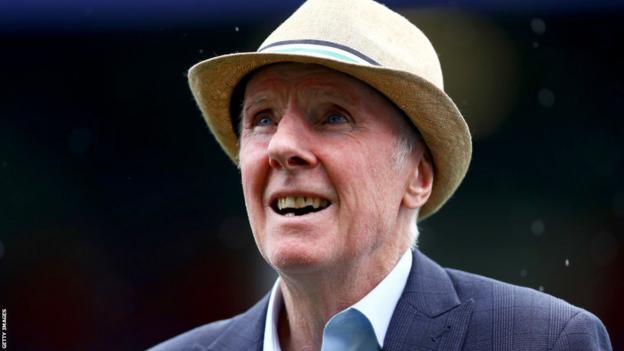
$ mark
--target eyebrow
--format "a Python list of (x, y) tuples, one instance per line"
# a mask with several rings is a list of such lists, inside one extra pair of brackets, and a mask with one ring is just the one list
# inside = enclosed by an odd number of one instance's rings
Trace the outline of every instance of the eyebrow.
[(265, 102), (269, 100), (271, 100), (265, 95), (257, 95), (251, 98), (252, 99), (245, 98), (242, 103), (242, 112), (245, 112), (254, 106)]

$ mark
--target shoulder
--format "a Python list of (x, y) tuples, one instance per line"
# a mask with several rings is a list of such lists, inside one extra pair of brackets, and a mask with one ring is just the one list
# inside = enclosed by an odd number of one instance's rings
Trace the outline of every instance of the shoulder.
[(233, 318), (217, 321), (200, 326), (161, 343), (147, 350), (149, 351), (182, 350), (196, 351), (205, 349), (206, 345), (210, 345), (217, 337), (227, 330), (233, 319)]
[(598, 318), (590, 312), (547, 294), (529, 288), (517, 286), (474, 274), (452, 269), (445, 269), (454, 284), (458, 296), (461, 301), (473, 299), (474, 305), (472, 316), (466, 339), (466, 345), (472, 344), (475, 349), (482, 349), (485, 344), (507, 346), (513, 349), (520, 348), (524, 345), (534, 345), (536, 349), (561, 350), (611, 350), (608, 334), (604, 326)]
[(186, 332), (171, 339), (165, 341), (149, 349), (149, 351), (188, 351), (223, 350), (248, 350), (257, 349), (263, 340), (263, 334), (269, 295), (269, 293), (251, 308), (243, 313), (228, 319), (218, 321), (206, 324)]

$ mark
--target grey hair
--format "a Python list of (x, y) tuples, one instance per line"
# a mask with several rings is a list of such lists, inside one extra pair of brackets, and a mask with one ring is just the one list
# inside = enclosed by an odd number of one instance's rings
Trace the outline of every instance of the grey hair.
[(410, 222), (409, 233), (409, 240), (411, 248), (413, 249), (417, 248), (418, 244), (418, 240), (420, 232), (417, 223), (418, 214), (419, 210), (416, 210), (414, 216)]
[[(417, 142), (422, 142), (422, 137), (420, 133), (404, 113), (401, 112), (404, 121), (410, 125), (400, 128), (399, 135), (395, 143), (395, 147), (392, 156), (394, 166), (397, 171), (402, 171), (407, 165), (407, 160), (411, 155)], [(417, 223), (419, 209), (417, 209), (413, 215), (409, 225), (409, 241), (412, 248), (416, 248), (419, 234)]]
[(407, 163), (407, 159), (411, 154), (416, 143), (418, 138), (412, 131), (408, 130), (402, 129), (398, 138), (395, 143), (395, 146), (392, 158), (394, 164), (395, 170), (399, 171), (403, 170)]

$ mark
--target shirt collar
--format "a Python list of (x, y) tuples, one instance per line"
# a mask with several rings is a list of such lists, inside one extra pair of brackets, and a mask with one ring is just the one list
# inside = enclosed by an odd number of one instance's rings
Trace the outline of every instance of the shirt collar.
[(277, 330), (277, 323), (279, 319), (279, 314), (283, 304), (283, 299), (280, 287), (280, 278), (278, 277), (271, 291), (266, 317), (264, 334), (263, 351), (281, 351)]
[[(392, 315), (406, 284), (412, 264), (412, 251), (408, 249), (387, 276), (372, 290), (362, 299), (348, 308), (355, 308), (366, 316), (369, 320), (373, 328), (377, 340), (380, 346), (383, 347), (383, 343)], [(283, 305), (283, 298), (279, 285), (280, 279), (278, 278), (273, 287), (270, 296), (265, 325), (263, 351), (281, 351), (277, 330), (277, 324), (280, 311)]]
[(406, 284), (412, 264), (412, 251), (408, 249), (390, 273), (372, 290), (363, 298), (351, 307), (356, 309), (363, 313), (369, 320), (374, 330), (379, 345), (383, 348), (383, 343), (392, 315)]

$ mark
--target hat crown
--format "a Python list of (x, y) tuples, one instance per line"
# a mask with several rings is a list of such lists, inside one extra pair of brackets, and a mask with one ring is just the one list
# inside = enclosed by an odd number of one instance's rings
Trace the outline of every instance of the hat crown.
[[(361, 56), (367, 61), (360, 64), (370, 64), (411, 73), (422, 77), (443, 91), (442, 69), (435, 50), (423, 32), (405, 18), (382, 5), (370, 0), (308, 0), (274, 31), (260, 46), (259, 51), (278, 46), (282, 43), (310, 43), (334, 45)], [(305, 52), (308, 56), (315, 53)]]

